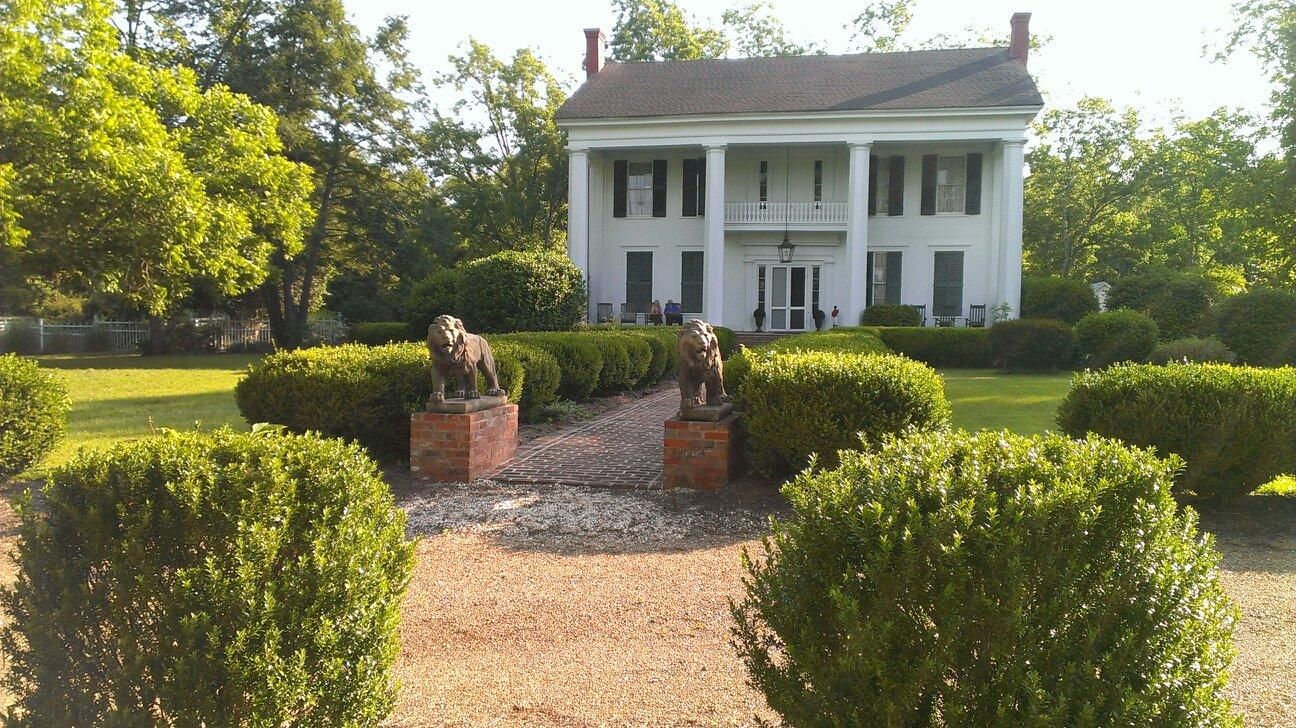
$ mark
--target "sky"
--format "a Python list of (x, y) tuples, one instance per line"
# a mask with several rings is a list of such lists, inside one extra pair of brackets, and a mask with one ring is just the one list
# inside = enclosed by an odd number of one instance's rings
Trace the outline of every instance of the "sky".
[[(1152, 123), (1166, 123), (1178, 113), (1195, 119), (1223, 106), (1264, 114), (1270, 89), (1258, 62), (1245, 50), (1225, 62), (1213, 61), (1214, 52), (1203, 53), (1203, 46), (1220, 47), (1232, 25), (1230, 0), (918, 0), (907, 38), (917, 41), (942, 33), (957, 33), (968, 26), (1001, 28), (1006, 39), (1012, 12), (1032, 12), (1031, 31), (1052, 39), (1028, 61), (1049, 106), (1065, 106), (1085, 95), (1105, 96), (1121, 106), (1133, 105)], [(345, 0), (349, 12), (364, 31), (373, 31), (386, 16), (406, 15), (410, 26), (409, 51), (428, 81), (447, 69), (447, 60), (471, 35), (506, 57), (520, 47), (533, 47), (571, 91), (578, 85), (584, 50), (583, 28), (600, 27), (610, 34), (614, 16), (607, 0), (479, 0), (472, 2), (401, 0)], [(775, 9), (794, 40), (826, 42), (829, 52), (848, 52), (849, 33), (843, 28), (867, 3), (843, 3), (820, 0), (774, 0)], [(687, 0), (678, 3), (696, 17), (718, 24), (721, 12), (751, 0)], [(448, 92), (433, 92), (434, 100), (449, 102)]]

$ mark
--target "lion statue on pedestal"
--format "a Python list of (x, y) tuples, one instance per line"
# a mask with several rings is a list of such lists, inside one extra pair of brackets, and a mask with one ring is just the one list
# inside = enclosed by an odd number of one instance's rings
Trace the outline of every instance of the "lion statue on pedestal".
[(725, 392), (723, 381), (723, 368), (718, 340), (712, 325), (700, 320), (692, 320), (685, 324), (678, 336), (677, 350), (678, 354), (678, 382), (681, 394), (681, 412), (699, 406), (728, 404), (732, 399)]
[(428, 329), (427, 344), (432, 360), (431, 376), (432, 386), (431, 402), (442, 402), (448, 395), (444, 390), (448, 379), (458, 379), (459, 389), (448, 394), (449, 398), (478, 399), (480, 395), (477, 390), (477, 374), (479, 370), (485, 379), (487, 387), (485, 394), (489, 396), (502, 396), (506, 393), (499, 386), (496, 364), (492, 351), (487, 341), (480, 336), (467, 332), (461, 320), (449, 315), (441, 315), (434, 320)]

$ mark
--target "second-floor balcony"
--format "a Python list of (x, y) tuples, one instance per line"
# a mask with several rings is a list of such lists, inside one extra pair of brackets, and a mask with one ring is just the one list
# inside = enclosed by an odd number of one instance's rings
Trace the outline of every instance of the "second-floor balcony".
[(789, 225), (799, 227), (843, 227), (847, 222), (848, 202), (825, 201), (813, 202), (765, 202), (727, 201), (725, 205), (725, 222), (727, 226), (748, 227), (779, 227)]

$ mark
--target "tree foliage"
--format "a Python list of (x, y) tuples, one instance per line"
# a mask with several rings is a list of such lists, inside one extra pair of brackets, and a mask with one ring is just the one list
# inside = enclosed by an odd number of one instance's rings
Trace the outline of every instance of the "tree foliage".
[(310, 184), (306, 169), (282, 157), (274, 112), (223, 86), (200, 89), (195, 72), (187, 68), (148, 65), (122, 51), (110, 22), (111, 4), (103, 1), (30, 0), (0, 5), (0, 231), (6, 244), (0, 266), (49, 281), (59, 291), (109, 293), (131, 308), (157, 315), (166, 313), (201, 280), (225, 295), (238, 295), (262, 282), (274, 251), (294, 254), (301, 248)]
[(485, 45), (471, 38), (464, 54), (450, 57), (451, 70), (438, 81), (462, 95), (446, 114), (438, 111), (420, 136), (420, 153), (434, 175), (444, 180), (444, 194), (450, 202), (457, 257), (477, 257), (511, 249), (553, 249), (566, 244), (567, 165), (564, 139), (553, 118), (566, 96), (556, 78), (530, 49), (521, 49), (508, 61), (500, 59)]
[(781, 20), (775, 15), (772, 3), (767, 0), (760, 0), (744, 6), (734, 7), (723, 12), (722, 19), (730, 39), (731, 46), (739, 57), (767, 57), (792, 56), (824, 53), (821, 47), (814, 42), (803, 44), (791, 40)]
[(723, 57), (729, 49), (729, 42), (722, 30), (699, 23), (678, 5), (667, 0), (612, 0), (612, 7), (616, 17), (609, 46), (611, 58), (617, 62), (676, 60), (691, 60)]
[(858, 50), (866, 52), (875, 51), (884, 52), (902, 50), (901, 36), (905, 33), (911, 21), (916, 0), (874, 0), (844, 28), (851, 31), (851, 41)]

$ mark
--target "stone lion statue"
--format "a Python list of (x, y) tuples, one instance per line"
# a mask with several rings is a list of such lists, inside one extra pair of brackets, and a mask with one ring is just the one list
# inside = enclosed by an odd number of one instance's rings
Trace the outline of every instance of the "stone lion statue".
[(718, 340), (711, 325), (701, 320), (692, 320), (685, 324), (678, 337), (678, 382), (681, 394), (681, 411), (700, 406), (725, 404), (731, 401), (724, 389), (722, 364)]
[(448, 315), (441, 315), (436, 318), (428, 329), (427, 343), (432, 359), (432, 387), (431, 402), (442, 402), (446, 397), (445, 387), (448, 379), (457, 379), (460, 387), (447, 395), (451, 398), (478, 399), (480, 395), (477, 390), (477, 371), (481, 372), (487, 383), (486, 396), (502, 396), (506, 394), (499, 386), (496, 364), (489, 344), (480, 336), (467, 332), (461, 320)]

